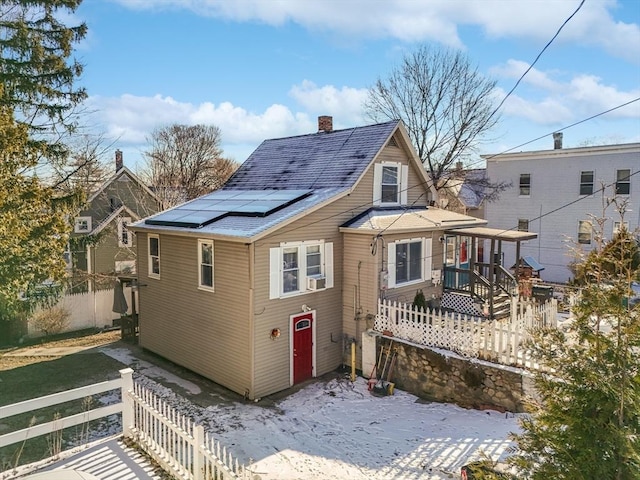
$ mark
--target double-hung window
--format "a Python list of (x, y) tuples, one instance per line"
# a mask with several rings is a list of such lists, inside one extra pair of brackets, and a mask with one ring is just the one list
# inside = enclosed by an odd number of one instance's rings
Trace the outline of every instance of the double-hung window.
[(128, 231), (127, 227), (131, 222), (131, 217), (122, 217), (118, 219), (117, 233), (118, 235), (118, 245), (121, 247), (131, 247), (133, 244), (132, 234)]
[(630, 195), (630, 179), (631, 171), (628, 169), (616, 170), (616, 195)]
[(527, 232), (529, 231), (529, 220), (527, 219), (518, 219), (518, 225), (517, 229), (518, 231)]
[(214, 248), (212, 240), (198, 240), (198, 252), (199, 274), (199, 288), (206, 290), (214, 290)]
[(579, 195), (592, 195), (594, 190), (594, 171), (581, 171)]
[(431, 238), (416, 238), (393, 242), (388, 244), (388, 287), (390, 288), (413, 284), (431, 279)]
[(614, 236), (623, 229), (627, 231), (629, 230), (629, 222), (627, 221), (614, 221), (613, 224), (613, 236)]
[(373, 202), (375, 206), (396, 205), (403, 205), (407, 204), (408, 166), (400, 163), (392, 162), (383, 162), (374, 165), (374, 183)]
[(287, 247), (282, 250), (282, 293), (285, 294), (293, 292), (298, 292), (300, 289), (300, 269), (299, 267), (300, 247)]
[(318, 241), (290, 242), (282, 243), (280, 247), (270, 248), (270, 298), (277, 298), (299, 294), (317, 290), (321, 290), (333, 287), (333, 243)]
[(578, 243), (587, 245), (591, 244), (592, 238), (593, 224), (589, 221), (585, 220), (583, 221), (579, 221), (578, 230)]
[(519, 195), (522, 196), (530, 196), (531, 190), (531, 175), (527, 173), (528, 174), (520, 174), (519, 185)]
[(159, 236), (155, 234), (149, 234), (148, 239), (148, 273), (149, 277), (154, 278), (160, 278), (160, 243)]

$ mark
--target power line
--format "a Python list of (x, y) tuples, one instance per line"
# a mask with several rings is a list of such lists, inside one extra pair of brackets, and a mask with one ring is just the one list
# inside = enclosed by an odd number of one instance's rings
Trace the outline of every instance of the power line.
[(473, 166), (481, 163), (485, 161), (510, 152), (514, 150), (547, 137), (554, 133), (563, 131), (591, 120), (611, 112), (629, 105), (635, 102), (640, 101), (640, 97), (637, 98), (616, 106), (604, 111), (578, 121), (574, 123), (552, 131), (543, 135), (523, 143), (510, 148), (499, 153), (488, 156), (486, 156), (482, 159), (468, 165)]
[(558, 36), (564, 27), (577, 13), (581, 9), (585, 2), (585, 0), (582, 0), (578, 7), (576, 9), (563, 23), (559, 28), (555, 34), (551, 39), (538, 54), (533, 62), (527, 69), (520, 77), (510, 91), (506, 95), (489, 117), (490, 118), (494, 116), (497, 112), (502, 107), (505, 102), (518, 86), (523, 79), (534, 66), (546, 50), (553, 42)]

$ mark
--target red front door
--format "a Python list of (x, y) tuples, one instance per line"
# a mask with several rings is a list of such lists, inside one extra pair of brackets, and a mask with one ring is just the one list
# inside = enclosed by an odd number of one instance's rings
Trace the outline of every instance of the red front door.
[(313, 371), (313, 313), (309, 312), (292, 317), (293, 347), (293, 383), (296, 384), (304, 381), (312, 377)]

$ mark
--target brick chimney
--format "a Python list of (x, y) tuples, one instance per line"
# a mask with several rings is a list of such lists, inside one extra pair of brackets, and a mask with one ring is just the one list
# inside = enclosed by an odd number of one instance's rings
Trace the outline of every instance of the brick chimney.
[(318, 130), (319, 132), (323, 131), (329, 133), (327, 132), (331, 132), (333, 129), (333, 120), (332, 116), (319, 116), (318, 119)]
[(554, 145), (554, 149), (562, 149), (563, 147), (563, 133), (561, 132), (554, 132), (553, 135)]
[(123, 167), (123, 155), (122, 151), (118, 149), (115, 153), (115, 162), (116, 172), (120, 171)]

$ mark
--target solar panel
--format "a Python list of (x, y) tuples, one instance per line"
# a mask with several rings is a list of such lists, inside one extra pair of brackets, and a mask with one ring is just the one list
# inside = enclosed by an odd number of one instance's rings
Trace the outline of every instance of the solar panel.
[(294, 203), (306, 197), (311, 194), (311, 190), (219, 190), (176, 207), (145, 220), (145, 224), (153, 225), (192, 228), (201, 228), (229, 215), (260, 217), (265, 217)]

